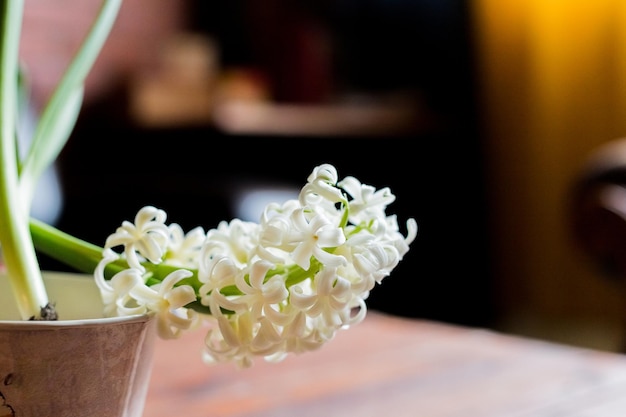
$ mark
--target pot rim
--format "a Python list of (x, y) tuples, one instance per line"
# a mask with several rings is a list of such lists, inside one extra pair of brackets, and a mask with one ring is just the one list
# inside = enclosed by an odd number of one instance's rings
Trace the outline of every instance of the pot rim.
[(130, 323), (141, 322), (150, 320), (155, 315), (151, 314), (141, 314), (143, 315), (120, 316), (98, 318), (74, 319), (48, 321), (38, 320), (0, 320), (0, 330), (9, 328), (14, 329), (22, 328), (30, 330), (40, 328), (54, 328), (82, 326), (100, 326), (110, 324), (116, 324), (121, 322)]

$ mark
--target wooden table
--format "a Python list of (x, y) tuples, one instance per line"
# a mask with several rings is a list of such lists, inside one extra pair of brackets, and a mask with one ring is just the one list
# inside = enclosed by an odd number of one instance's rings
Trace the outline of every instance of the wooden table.
[(626, 356), (504, 335), (486, 330), (461, 327), (426, 321), (398, 318), (371, 312), (364, 322), (338, 334), (335, 339), (319, 351), (288, 358), (277, 365), (258, 361), (251, 369), (239, 370), (230, 365), (206, 366), (199, 355), (204, 332), (189, 333), (178, 340), (158, 342), (152, 379), (145, 410), (144, 417), (341, 417), (584, 417), (626, 417)]

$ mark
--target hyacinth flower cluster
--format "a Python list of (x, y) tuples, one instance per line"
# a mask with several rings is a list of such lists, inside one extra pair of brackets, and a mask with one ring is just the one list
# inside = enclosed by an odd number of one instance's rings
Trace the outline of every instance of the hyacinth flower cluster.
[(206, 233), (199, 227), (185, 233), (178, 224), (166, 224), (166, 212), (151, 206), (141, 208), (133, 222), (124, 222), (107, 240), (94, 274), (105, 304), (106, 316), (155, 314), (160, 337), (173, 338), (208, 321), (204, 358), (208, 363), (233, 362), (244, 368), (252, 365), (256, 356), (277, 362), (290, 353), (300, 353), (317, 349), (332, 339), (337, 332), (363, 320), (367, 310), (365, 301), (373, 288), (392, 272), (407, 252), (417, 233), (415, 219), (408, 219), (406, 237), (401, 233), (395, 215), (386, 214), (387, 206), (396, 199), (388, 187), (378, 190), (350, 176), (339, 181), (335, 166), (323, 164), (313, 170), (297, 199), (266, 205), (258, 223), (238, 220), (225, 221)]

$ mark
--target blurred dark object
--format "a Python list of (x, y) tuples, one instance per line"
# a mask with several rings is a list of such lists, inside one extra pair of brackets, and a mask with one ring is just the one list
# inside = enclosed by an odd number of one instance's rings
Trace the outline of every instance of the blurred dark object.
[(606, 277), (620, 281), (626, 279), (626, 139), (620, 139), (609, 142), (598, 149), (587, 160), (574, 184), (570, 206), (573, 234), (577, 244), (602, 272)]
[[(603, 145), (589, 156), (574, 183), (568, 208), (570, 215), (572, 234), (575, 243), (596, 269), (616, 286), (616, 291), (626, 291), (626, 138), (611, 141)], [(624, 323), (625, 329), (621, 350), (626, 353), (626, 319)]]

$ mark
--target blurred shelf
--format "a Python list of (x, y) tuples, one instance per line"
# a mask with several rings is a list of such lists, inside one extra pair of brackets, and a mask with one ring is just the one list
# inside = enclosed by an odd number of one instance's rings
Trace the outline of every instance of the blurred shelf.
[(216, 127), (231, 134), (258, 134), (312, 136), (376, 136), (392, 134), (405, 134), (415, 132), (430, 125), (431, 121), (417, 106), (410, 104), (335, 104), (311, 105), (301, 104), (251, 103), (233, 101), (224, 103), (216, 108), (213, 118)]

